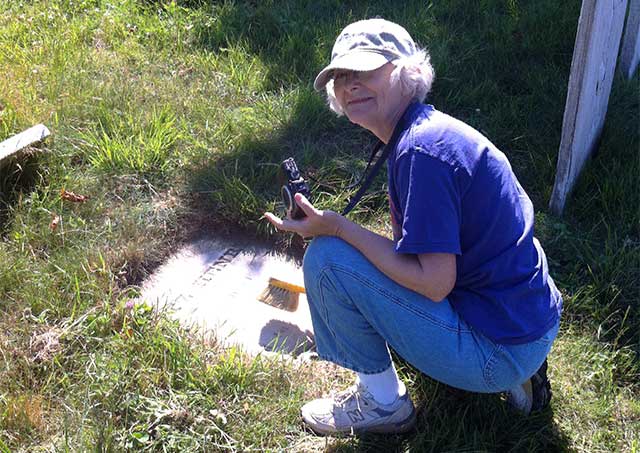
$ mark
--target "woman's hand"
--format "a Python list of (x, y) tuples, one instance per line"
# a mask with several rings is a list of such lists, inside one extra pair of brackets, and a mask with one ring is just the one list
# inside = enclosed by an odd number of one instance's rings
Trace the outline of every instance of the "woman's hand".
[(269, 212), (265, 213), (264, 217), (279, 230), (294, 232), (305, 238), (317, 236), (339, 236), (340, 231), (340, 227), (343, 217), (333, 211), (327, 210), (317, 210), (302, 194), (298, 193), (294, 196), (296, 202), (307, 216), (299, 220), (288, 219), (282, 219)]

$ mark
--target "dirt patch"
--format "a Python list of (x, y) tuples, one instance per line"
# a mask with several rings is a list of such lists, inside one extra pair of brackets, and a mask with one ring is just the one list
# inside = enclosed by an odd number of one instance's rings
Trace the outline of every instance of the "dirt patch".
[(4, 428), (15, 433), (19, 436), (25, 436), (34, 431), (43, 431), (45, 427), (45, 406), (43, 398), (38, 395), (21, 395), (7, 398), (2, 423)]

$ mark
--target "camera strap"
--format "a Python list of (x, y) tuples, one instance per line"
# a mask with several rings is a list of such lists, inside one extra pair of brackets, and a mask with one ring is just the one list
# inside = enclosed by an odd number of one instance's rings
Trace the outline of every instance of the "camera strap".
[[(341, 214), (346, 215), (355, 207), (369, 187), (375, 178), (380, 169), (387, 159), (389, 155), (391, 148), (385, 146), (383, 151), (373, 168), (356, 193), (349, 201), (347, 205), (344, 209)], [(368, 163), (363, 174), (363, 178), (367, 172), (375, 156), (384, 145), (383, 141), (379, 141), (374, 148), (372, 152)], [(362, 176), (360, 180), (356, 185), (361, 184)]]

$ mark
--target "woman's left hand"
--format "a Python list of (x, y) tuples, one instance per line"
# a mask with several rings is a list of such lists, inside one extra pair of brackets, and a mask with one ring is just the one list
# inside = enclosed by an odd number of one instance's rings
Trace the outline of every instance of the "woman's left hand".
[(341, 222), (343, 217), (333, 211), (327, 210), (317, 210), (302, 194), (298, 193), (294, 197), (296, 202), (306, 215), (304, 218), (295, 220), (287, 218), (283, 220), (269, 212), (265, 213), (264, 217), (279, 230), (294, 232), (305, 238), (317, 236), (339, 236)]

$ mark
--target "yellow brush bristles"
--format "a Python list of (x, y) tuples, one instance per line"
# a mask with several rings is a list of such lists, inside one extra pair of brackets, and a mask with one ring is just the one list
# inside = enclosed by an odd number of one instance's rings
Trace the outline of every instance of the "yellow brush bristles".
[(269, 285), (288, 290), (293, 292), (300, 293), (305, 293), (306, 291), (304, 287), (298, 285), (274, 278), (269, 278)]
[(258, 296), (258, 300), (272, 306), (289, 311), (294, 311), (297, 309), (299, 301), (299, 296), (301, 293), (305, 293), (305, 288), (301, 286), (270, 277), (268, 287)]

